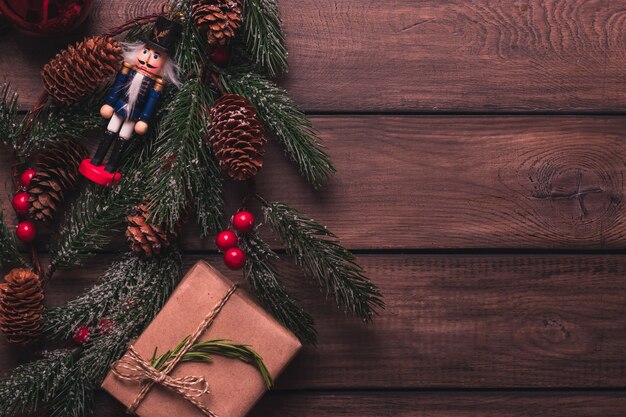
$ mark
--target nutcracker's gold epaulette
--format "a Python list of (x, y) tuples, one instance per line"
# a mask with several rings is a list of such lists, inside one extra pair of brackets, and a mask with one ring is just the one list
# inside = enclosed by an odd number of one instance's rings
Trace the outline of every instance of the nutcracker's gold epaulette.
[(133, 67), (133, 65), (126, 62), (123, 62), (123, 69), (122, 67), (121, 73), (125, 75), (129, 74), (131, 70)]
[(162, 91), (164, 89), (165, 85), (165, 83), (162, 78), (156, 78), (155, 81), (154, 90), (158, 91)]

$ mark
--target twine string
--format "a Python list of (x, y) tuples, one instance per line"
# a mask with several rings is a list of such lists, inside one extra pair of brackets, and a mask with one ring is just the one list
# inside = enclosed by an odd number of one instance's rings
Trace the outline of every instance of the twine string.
[(144, 383), (142, 389), (128, 409), (129, 413), (133, 415), (155, 384), (177, 393), (193, 404), (208, 417), (218, 417), (200, 401), (201, 397), (209, 392), (208, 382), (202, 377), (189, 376), (181, 378), (170, 377), (169, 373), (176, 367), (200, 336), (210, 328), (223, 308), (238, 288), (238, 285), (233, 285), (217, 305), (211, 310), (198, 327), (194, 333), (190, 336), (177, 354), (171, 357), (162, 371), (157, 370), (147, 361), (139, 355), (134, 346), (130, 346), (128, 353), (112, 367), (112, 373), (121, 380)]

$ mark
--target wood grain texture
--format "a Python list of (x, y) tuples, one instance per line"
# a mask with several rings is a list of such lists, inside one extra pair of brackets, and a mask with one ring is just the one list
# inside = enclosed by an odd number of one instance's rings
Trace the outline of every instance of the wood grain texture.
[[(321, 416), (336, 417), (528, 417), (588, 417), (592, 416), (613, 417), (622, 417), (626, 401), (622, 392), (573, 394), (565, 392), (549, 393), (468, 393), (454, 392), (418, 393), (358, 392), (338, 393), (332, 392), (310, 393), (297, 393), (273, 392), (262, 399), (249, 417), (317, 417)], [(125, 410), (110, 397), (104, 394), (97, 399), (98, 417), (108, 417), (121, 416)]]
[[(342, 238), (344, 244), (353, 249), (513, 248), (562, 248), (594, 249), (626, 247), (626, 225), (624, 221), (624, 182), (626, 143), (623, 139), (626, 122), (620, 117), (421, 117), (417, 116), (395, 117), (371, 116), (334, 117), (326, 116), (313, 118), (337, 165), (338, 174), (323, 192), (316, 193), (301, 179), (277, 146), (272, 146), (259, 178), (259, 191), (269, 199), (287, 202), (325, 224)], [(197, 230), (191, 225), (185, 235), (185, 248), (196, 250), (213, 250), (211, 240), (199, 241)], [(233, 183), (228, 183), (229, 211), (234, 211), (245, 191)], [(10, 185), (8, 168), (0, 171), (0, 184)], [(0, 156), (1, 167), (10, 166), (7, 154)], [(5, 188), (0, 194), (7, 197), (11, 192)]]
[[(280, 2), (290, 53), (291, 72), (282, 82), (302, 107), (309, 111), (428, 111), (498, 112), (523, 111), (577, 112), (623, 111), (626, 105), (626, 58), (623, 52), (626, 42), (622, 35), (626, 29), (626, 2), (619, 0), (532, 0), (497, 2), (489, 0), (427, 0), (419, 1), (391, 0), (300, 0)], [(35, 101), (39, 87), (38, 68), (68, 40), (29, 40), (17, 35), (0, 38), (0, 74), (8, 76), (22, 92), (25, 105)], [(99, 33), (130, 18), (157, 10), (162, 0), (108, 0), (99, 7), (85, 30), (89, 33)]]
[[(621, 255), (605, 256), (480, 256), (458, 255), (367, 255), (359, 258), (367, 273), (386, 295), (387, 308), (371, 326), (360, 325), (356, 320), (343, 317), (289, 262), (281, 263), (279, 270), (287, 285), (317, 321), (320, 335), (319, 347), (306, 348), (278, 381), (279, 389), (350, 389), (497, 388), (617, 388), (626, 386), (626, 359), (623, 354), (626, 341), (626, 325), (622, 317), (626, 309), (626, 257)], [(56, 304), (81, 294), (111, 258), (102, 257), (82, 270), (59, 275), (50, 288), (50, 303)], [(4, 343), (0, 349), (0, 369), (7, 370), (26, 358), (23, 349), (11, 350)], [(220, 258), (213, 256), (207, 259), (233, 280), (240, 280), (240, 274), (225, 270)], [(192, 265), (199, 257), (187, 256), (187, 265)]]

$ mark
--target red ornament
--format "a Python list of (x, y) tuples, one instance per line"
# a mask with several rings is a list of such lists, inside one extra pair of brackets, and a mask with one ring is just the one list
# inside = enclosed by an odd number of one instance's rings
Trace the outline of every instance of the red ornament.
[(238, 240), (237, 236), (234, 232), (227, 230), (221, 232), (217, 235), (215, 243), (219, 250), (223, 252), (227, 251), (229, 249), (234, 248), (237, 244)]
[(210, 54), (210, 58), (211, 62), (220, 67), (225, 66), (229, 61), (230, 56), (230, 52), (228, 48), (224, 47), (216, 47)]
[(98, 324), (97, 329), (100, 334), (107, 335), (112, 333), (113, 331), (113, 327), (115, 323), (113, 320), (103, 319), (101, 319)]
[(224, 261), (227, 267), (232, 270), (239, 270), (243, 268), (246, 262), (246, 256), (242, 250), (238, 248), (232, 248), (227, 250), (224, 254)]
[(66, 33), (78, 27), (86, 18), (89, 14), (94, 4), (94, 0), (0, 0), (0, 10), (5, 17), (17, 28), (23, 32), (32, 35), (44, 36), (45, 35)]
[(36, 173), (37, 172), (33, 169), (27, 169), (22, 173), (20, 177), (20, 181), (21, 185), (25, 188), (28, 188), (32, 180)]
[(14, 197), (12, 203), (14, 210), (19, 214), (23, 215), (28, 213), (30, 209), (30, 205), (29, 201), (30, 195), (26, 192), (18, 192)]
[(73, 338), (74, 341), (77, 345), (82, 346), (88, 342), (91, 336), (91, 330), (89, 326), (83, 325), (81, 326), (80, 326), (74, 331)]
[(241, 233), (247, 233), (251, 232), (254, 228), (255, 220), (253, 214), (247, 211), (240, 211), (234, 215), (232, 219), (232, 223), (236, 230)]
[(26, 243), (30, 243), (35, 239), (36, 233), (36, 229), (34, 224), (30, 221), (23, 221), (17, 225), (16, 232), (17, 238), (21, 241)]

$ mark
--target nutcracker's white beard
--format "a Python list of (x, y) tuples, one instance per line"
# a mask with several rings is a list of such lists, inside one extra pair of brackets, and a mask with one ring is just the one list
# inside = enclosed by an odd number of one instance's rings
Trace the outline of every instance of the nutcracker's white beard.
[(127, 100), (128, 104), (127, 113), (127, 118), (130, 118), (134, 109), (136, 103), (139, 97), (141, 90), (141, 86), (144, 79), (144, 75), (138, 72), (134, 76), (132, 80), (129, 81), (127, 92)]

